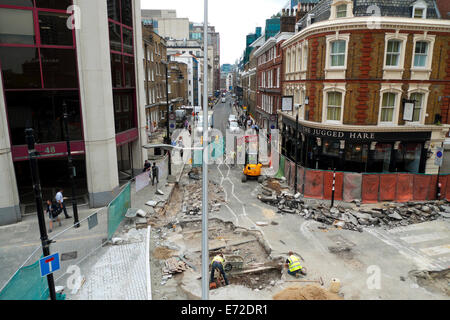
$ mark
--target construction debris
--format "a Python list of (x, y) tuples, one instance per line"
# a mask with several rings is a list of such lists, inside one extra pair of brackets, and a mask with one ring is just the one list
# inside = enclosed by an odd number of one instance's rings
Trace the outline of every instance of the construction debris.
[(163, 276), (165, 275), (169, 275), (177, 273), (181, 273), (187, 270), (188, 266), (185, 262), (176, 257), (172, 257), (172, 258), (165, 260), (163, 271)]
[[(359, 207), (352, 209), (345, 209), (341, 207), (336, 207), (330, 208), (321, 203), (307, 204), (302, 200), (300, 196), (285, 191), (281, 191), (277, 186), (272, 190), (273, 182), (266, 182), (262, 187), (261, 194), (258, 195), (258, 199), (263, 202), (278, 208), (278, 213), (283, 214), (297, 214), (307, 219), (312, 219), (325, 224), (339, 228), (362, 232), (364, 226), (383, 226), (387, 228), (391, 228), (435, 220), (441, 217), (446, 218), (450, 216), (450, 206), (445, 205), (447, 201), (432, 201), (417, 203), (412, 202), (402, 203), (395, 203), (385, 204), (385, 208), (364, 209), (363, 207)], [(271, 195), (267, 192), (271, 189)]]
[[(184, 187), (184, 197), (182, 200), (182, 212), (185, 216), (185, 217), (201, 215), (202, 207), (202, 183), (197, 181), (192, 183), (188, 184)], [(208, 208), (209, 212), (217, 212), (220, 210), (222, 203), (225, 203), (223, 188), (219, 185), (211, 181), (210, 181), (208, 185)]]

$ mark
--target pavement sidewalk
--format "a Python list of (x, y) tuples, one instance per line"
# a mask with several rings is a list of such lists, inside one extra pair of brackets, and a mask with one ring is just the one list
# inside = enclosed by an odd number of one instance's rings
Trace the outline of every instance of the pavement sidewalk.
[[(124, 218), (113, 238), (117, 238), (118, 243), (114, 245), (108, 245), (101, 248), (90, 259), (80, 266), (85, 282), (77, 293), (66, 292), (68, 300), (149, 300), (151, 289), (147, 287), (150, 282), (147, 270), (149, 266), (148, 255), (149, 241), (147, 229), (136, 230), (135, 219)], [(159, 181), (158, 190), (162, 191), (163, 195), (156, 195), (156, 186), (149, 185), (137, 193), (135, 191), (135, 183), (132, 184), (131, 195), (131, 207), (142, 209), (147, 212), (149, 207), (144, 204), (151, 200), (164, 202), (168, 200), (175, 185), (174, 183), (168, 183), (166, 178)], [(178, 182), (185, 166), (173, 164), (172, 173)]]

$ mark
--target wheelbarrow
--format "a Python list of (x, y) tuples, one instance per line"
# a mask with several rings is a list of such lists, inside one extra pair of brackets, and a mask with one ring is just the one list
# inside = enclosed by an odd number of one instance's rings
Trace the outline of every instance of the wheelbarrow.
[(225, 264), (224, 268), (225, 272), (230, 272), (235, 271), (242, 270), (244, 266), (244, 258), (238, 255), (229, 255), (225, 256)]

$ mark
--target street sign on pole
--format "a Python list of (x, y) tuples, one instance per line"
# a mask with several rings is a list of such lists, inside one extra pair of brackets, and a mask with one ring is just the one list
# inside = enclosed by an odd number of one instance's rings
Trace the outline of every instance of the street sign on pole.
[(438, 146), (436, 153), (435, 161), (435, 165), (439, 166), (440, 167), (442, 166), (443, 158), (443, 152), (444, 152), (443, 148), (439, 148)]
[(57, 271), (60, 269), (60, 262), (59, 253), (55, 253), (55, 254), (39, 259), (41, 277), (44, 277)]

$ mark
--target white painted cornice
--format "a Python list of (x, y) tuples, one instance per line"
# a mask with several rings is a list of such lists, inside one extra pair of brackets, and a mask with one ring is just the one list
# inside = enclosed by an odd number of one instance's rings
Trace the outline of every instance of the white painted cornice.
[(362, 17), (342, 18), (334, 20), (327, 20), (315, 23), (302, 30), (284, 42), (280, 47), (284, 48), (304, 38), (318, 33), (331, 32), (344, 32), (348, 30), (372, 30), (383, 29), (398, 30), (421, 31), (450, 32), (450, 20), (438, 19), (420, 19), (400, 17), (371, 17)]

